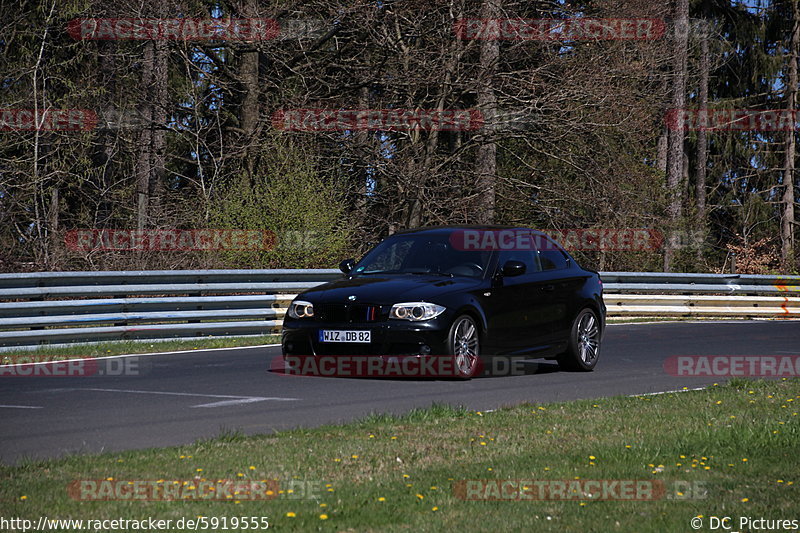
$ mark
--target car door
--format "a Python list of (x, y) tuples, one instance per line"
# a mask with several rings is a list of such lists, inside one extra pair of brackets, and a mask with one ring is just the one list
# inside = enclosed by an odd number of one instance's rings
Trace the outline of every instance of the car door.
[(586, 279), (585, 273), (575, 267), (573, 260), (560, 247), (550, 239), (544, 238), (538, 251), (539, 259), (542, 270), (539, 284), (541, 292), (546, 293), (547, 307), (550, 320), (547, 325), (546, 336), (550, 344), (564, 344), (568, 338), (573, 319), (578, 310), (575, 303), (578, 298), (578, 294)]
[[(484, 293), (483, 304), (487, 312), (487, 320), (491, 344), (498, 347), (504, 353), (525, 353), (545, 349), (549, 344), (547, 336), (551, 328), (547, 326), (551, 319), (548, 315), (548, 294), (542, 290), (541, 269), (537, 252), (533, 250), (505, 250), (499, 252), (493, 266), (493, 275), (490, 289)], [(519, 261), (526, 265), (526, 270), (522, 275), (510, 277), (502, 275), (502, 267), (510, 260)]]

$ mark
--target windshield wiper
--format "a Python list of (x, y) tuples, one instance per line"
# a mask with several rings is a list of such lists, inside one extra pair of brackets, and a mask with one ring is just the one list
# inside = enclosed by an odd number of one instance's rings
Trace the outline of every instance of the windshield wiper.
[(409, 273), (407, 274), (421, 275), (444, 276), (452, 278), (456, 276), (453, 275), (455, 274), (442, 272), (426, 271), (425, 272), (419, 271), (411, 271), (406, 273)]
[(442, 276), (451, 277), (449, 278), (456, 277), (452, 274), (448, 273), (432, 271), (416, 271), (408, 270), (410, 271), (394, 270), (376, 270), (374, 271), (362, 271), (355, 274), (356, 275), (386, 274), (402, 274), (421, 275)]

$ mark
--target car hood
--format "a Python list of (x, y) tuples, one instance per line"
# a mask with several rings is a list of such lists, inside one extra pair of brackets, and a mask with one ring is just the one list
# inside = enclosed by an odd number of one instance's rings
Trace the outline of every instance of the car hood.
[[(435, 301), (436, 297), (455, 291), (469, 290), (480, 285), (482, 280), (469, 278), (403, 274), (393, 275), (365, 275), (329, 282), (304, 292), (297, 297), (316, 303), (346, 303), (350, 301), (382, 305), (391, 305), (395, 303), (413, 301)], [(350, 299), (354, 295), (355, 300)]]

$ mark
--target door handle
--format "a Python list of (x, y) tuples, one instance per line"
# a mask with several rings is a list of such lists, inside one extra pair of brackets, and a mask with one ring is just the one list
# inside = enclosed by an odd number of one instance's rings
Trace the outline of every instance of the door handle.
[(548, 285), (543, 285), (541, 288), (542, 291), (550, 292), (554, 291), (555, 287), (553, 284), (546, 284)]

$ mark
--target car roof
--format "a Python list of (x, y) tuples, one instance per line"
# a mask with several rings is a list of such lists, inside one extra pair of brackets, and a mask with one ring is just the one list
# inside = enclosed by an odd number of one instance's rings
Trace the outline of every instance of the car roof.
[(434, 233), (448, 233), (457, 230), (497, 231), (500, 230), (521, 230), (532, 233), (547, 236), (547, 234), (541, 231), (526, 227), (505, 225), (440, 225), (436, 226), (427, 226), (397, 231), (395, 234)]

